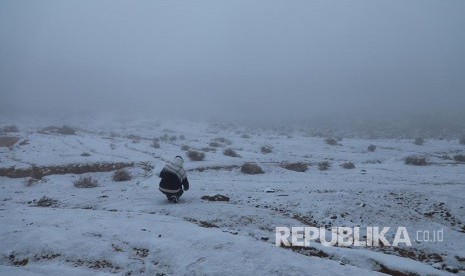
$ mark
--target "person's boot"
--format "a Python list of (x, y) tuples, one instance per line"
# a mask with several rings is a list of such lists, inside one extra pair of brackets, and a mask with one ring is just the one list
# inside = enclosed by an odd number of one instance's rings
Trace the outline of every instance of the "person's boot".
[(178, 198), (177, 197), (173, 195), (174, 196), (171, 196), (169, 200), (174, 203), (178, 203)]

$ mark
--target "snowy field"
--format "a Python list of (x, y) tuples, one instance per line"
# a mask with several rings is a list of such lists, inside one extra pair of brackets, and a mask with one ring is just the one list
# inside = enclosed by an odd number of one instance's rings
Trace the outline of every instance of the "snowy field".
[[(17, 125), (18, 132), (3, 132), (0, 137), (19, 137), (14, 145), (0, 147), (0, 167), (4, 176), (0, 176), (0, 275), (89, 275), (93, 274), (144, 275), (383, 275), (465, 275), (465, 164), (454, 160), (454, 156), (465, 154), (465, 146), (454, 140), (435, 140), (426, 138), (423, 145), (415, 145), (412, 139), (368, 139), (337, 137), (337, 145), (330, 145), (309, 130), (289, 129), (255, 128), (226, 124), (179, 122), (129, 121), (124, 123), (87, 121), (83, 122), (67, 122), (77, 131), (71, 135), (58, 134), (54, 128), (43, 129), (53, 124), (38, 121), (2, 121), (0, 126)], [(413, 246), (386, 247), (326, 247), (315, 241), (307, 248), (283, 248), (275, 245), (275, 228), (280, 226), (351, 227), (407, 227)], [(191, 189), (182, 196), (179, 204), (170, 204), (158, 190), (158, 174), (166, 162), (176, 155), (183, 155)], [(124, 163), (132, 179), (120, 182), (113, 181), (113, 170), (83, 173), (54, 173), (53, 169), (88, 165)], [(416, 233), (434, 232), (443, 230), (443, 241), (416, 241)], [(73, 183), (82, 176), (90, 176), (99, 183), (95, 188), (76, 188)], [(261, 167), (265, 173), (252, 175), (241, 173), (241, 165), (251, 161)], [(427, 166), (406, 165), (404, 159), (409, 156), (426, 157)], [(186, 155), (188, 149), (205, 152), (205, 160), (192, 162)], [(300, 172), (284, 169), (285, 163), (308, 163), (308, 170)], [(200, 199), (203, 195), (225, 195), (231, 200), (214, 202)], [(224, 156), (223, 151), (230, 147), (239, 157)], [(320, 170), (318, 162), (329, 161), (329, 170)], [(42, 168), (40, 175), (30, 174), (32, 166)], [(356, 167), (348, 170), (340, 165), (351, 161)], [(368, 145), (376, 145), (374, 152), (367, 150)], [(269, 153), (262, 153), (263, 146), (268, 146)], [(386, 236), (392, 238), (395, 232), (390, 231)]]

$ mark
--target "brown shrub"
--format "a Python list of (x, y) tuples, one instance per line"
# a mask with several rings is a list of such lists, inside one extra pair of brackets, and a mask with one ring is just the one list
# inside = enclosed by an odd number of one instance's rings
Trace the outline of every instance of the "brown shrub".
[(346, 162), (341, 165), (344, 169), (353, 169), (355, 168), (355, 164), (352, 162)]
[(271, 153), (272, 151), (272, 147), (270, 146), (262, 146), (261, 149), (261, 153), (266, 154)]
[(48, 196), (43, 196), (43, 197), (39, 199), (36, 203), (36, 206), (39, 207), (57, 207), (59, 205), (59, 201), (52, 198), (46, 197)]
[(296, 162), (298, 163), (283, 163), (282, 162), (281, 167), (286, 169), (289, 170), (299, 172), (304, 172), (308, 170), (308, 164), (300, 162)]
[(428, 165), (427, 161), (425, 157), (415, 156), (409, 156), (405, 158), (405, 164), (410, 165), (420, 166), (424, 166)]
[(332, 138), (327, 138), (326, 140), (325, 138), (325, 143), (329, 145), (336, 146), (334, 145), (338, 145), (338, 143), (336, 139)]
[(7, 125), (9, 126), (5, 126), (3, 129), (4, 132), (19, 132), (19, 130), (17, 126), (15, 125)]
[(416, 145), (423, 145), (424, 143), (424, 139), (422, 138), (415, 138), (414, 143)]
[(376, 150), (376, 146), (374, 145), (369, 145), (367, 149), (369, 152), (374, 152)]
[(317, 164), (320, 171), (324, 171), (329, 169), (331, 166), (330, 162), (328, 161), (320, 161), (322, 162), (318, 162)]
[(252, 175), (257, 174), (263, 174), (264, 172), (261, 167), (256, 164), (252, 163), (246, 163), (241, 166), (241, 172), (245, 174), (250, 174)]
[(0, 137), (0, 147), (11, 147), (15, 145), (19, 140), (19, 137), (1, 136)]
[(465, 162), (465, 155), (455, 155), (454, 158), (455, 161), (458, 162)]
[(239, 157), (241, 156), (237, 154), (236, 151), (230, 148), (228, 148), (224, 150), (223, 153), (226, 156), (235, 157)]
[(86, 176), (81, 176), (78, 180), (74, 181), (74, 187), (79, 188), (93, 188), (98, 186), (98, 181), (89, 176), (85, 177)]
[(221, 144), (217, 142), (210, 142), (209, 145), (211, 147), (215, 147), (213, 148), (218, 147), (222, 147), (222, 144)]
[(187, 153), (187, 157), (188, 156), (190, 160), (195, 161), (200, 161), (204, 160), (205, 156), (205, 154), (206, 153), (193, 150), (189, 150)]
[(123, 169), (124, 170), (118, 170), (114, 172), (112, 177), (113, 181), (118, 182), (127, 181), (132, 179), (132, 178), (131, 174), (127, 171)]

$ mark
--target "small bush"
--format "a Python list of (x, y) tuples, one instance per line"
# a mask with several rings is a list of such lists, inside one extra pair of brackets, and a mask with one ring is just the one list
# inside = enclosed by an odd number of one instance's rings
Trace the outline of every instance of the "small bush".
[(17, 126), (13, 125), (8, 125), (10, 126), (5, 126), (3, 129), (4, 132), (19, 132), (19, 130)]
[(46, 196), (41, 197), (36, 203), (36, 206), (39, 207), (54, 207), (58, 206), (59, 202), (58, 200), (53, 199)]
[(58, 133), (65, 135), (75, 135), (76, 132), (75, 129), (69, 126), (64, 125), (63, 127), (58, 129)]
[(231, 141), (225, 138), (217, 138), (213, 139), (213, 142), (217, 142), (222, 144), (225, 145), (231, 145), (232, 143)]
[(355, 164), (352, 162), (346, 162), (341, 165), (344, 169), (353, 169), (355, 168)]
[(89, 176), (85, 177), (81, 176), (78, 180), (74, 181), (74, 187), (79, 188), (93, 188), (98, 186), (98, 181)]
[(465, 145), (465, 137), (463, 137), (459, 139), (459, 144), (464, 145)]
[(263, 174), (264, 172), (261, 167), (256, 164), (252, 163), (246, 163), (241, 166), (241, 172), (245, 174), (249, 174), (253, 175), (258, 174)]
[(173, 141), (172, 142), (177, 140), (177, 136), (173, 135), (174, 136), (169, 137), (169, 141)]
[(180, 135), (179, 138), (179, 139), (183, 141), (186, 140), (185, 136), (184, 135)]
[(250, 137), (250, 135), (246, 134), (242, 134), (240, 137), (244, 139), (249, 139)]
[(64, 125), (62, 128), (53, 126), (46, 127), (38, 131), (38, 133), (45, 134), (55, 134), (70, 135), (74, 135), (76, 131), (75, 130), (75, 129), (69, 126)]
[(454, 158), (455, 161), (458, 162), (465, 162), (465, 155), (455, 155)]
[(154, 148), (160, 148), (160, 142), (159, 144), (158, 140), (153, 140), (152, 145), (150, 145)]
[(376, 146), (374, 145), (369, 145), (367, 149), (369, 152), (374, 152), (376, 150)]
[(217, 147), (221, 147), (222, 145), (220, 143), (216, 142), (210, 142), (209, 145), (211, 147), (215, 147), (213, 148)]
[(300, 162), (296, 162), (298, 163), (283, 163), (282, 162), (281, 167), (286, 169), (289, 170), (299, 172), (304, 172), (308, 170), (308, 164)]
[(425, 166), (427, 165), (427, 161), (425, 157), (415, 156), (409, 156), (405, 158), (405, 164), (410, 165), (421, 166)]
[(223, 152), (223, 154), (226, 156), (235, 157), (239, 157), (241, 156), (237, 154), (236, 151), (230, 148), (226, 149)]
[(87, 152), (83, 152), (82, 154), (81, 152), (81, 156), (86, 157), (91, 156), (91, 154)]
[(266, 154), (271, 153), (272, 151), (272, 147), (270, 146), (262, 146), (261, 149), (261, 153)]
[(323, 162), (318, 162), (317, 164), (320, 171), (324, 171), (329, 169), (331, 165), (329, 161), (321, 161)]
[(186, 145), (183, 145), (181, 148), (181, 150), (186, 151), (190, 149), (190, 146)]
[(130, 135), (128, 135), (127, 138), (132, 140), (133, 143), (140, 143), (140, 142), (142, 138), (141, 136), (132, 134)]
[(160, 140), (165, 142), (169, 140), (169, 135), (165, 133), (164, 135), (163, 135), (159, 138)]
[(127, 181), (132, 179), (132, 178), (131, 174), (127, 171), (123, 169), (124, 170), (119, 170), (115, 171), (112, 177), (113, 181), (118, 182)]
[(201, 149), (202, 151), (207, 152), (216, 152), (216, 148), (206, 147), (205, 147)]
[(416, 145), (423, 145), (424, 143), (424, 139), (422, 138), (415, 138), (414, 143)]
[(329, 145), (336, 146), (334, 145), (338, 145), (338, 143), (336, 139), (331, 138), (327, 138), (326, 140), (325, 138), (325, 143)]
[(204, 160), (205, 156), (205, 154), (206, 153), (193, 150), (189, 150), (187, 153), (187, 157), (188, 156), (190, 160), (195, 161), (200, 161)]

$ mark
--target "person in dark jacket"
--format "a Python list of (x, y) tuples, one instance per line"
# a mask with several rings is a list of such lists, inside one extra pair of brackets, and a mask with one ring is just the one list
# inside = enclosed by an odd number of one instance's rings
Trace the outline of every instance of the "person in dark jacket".
[(166, 195), (166, 196), (170, 202), (177, 203), (179, 198), (183, 193), (189, 189), (189, 184), (186, 173), (183, 167), (183, 160), (181, 156), (176, 156), (173, 160), (167, 163), (160, 173), (161, 180), (159, 184), (159, 190)]

